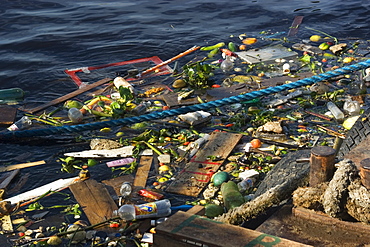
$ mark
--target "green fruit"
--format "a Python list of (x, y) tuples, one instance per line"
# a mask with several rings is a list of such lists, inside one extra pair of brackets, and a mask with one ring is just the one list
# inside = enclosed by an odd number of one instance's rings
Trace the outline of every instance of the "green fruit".
[(236, 46), (233, 42), (229, 42), (228, 45), (228, 49), (233, 52), (236, 52), (237, 50)]
[(64, 107), (68, 109), (74, 108), (81, 109), (83, 107), (83, 103), (80, 102), (75, 100), (69, 100), (64, 103)]
[(327, 43), (322, 43), (319, 45), (319, 49), (324, 50), (330, 49), (328, 48), (331, 46)]
[(217, 48), (212, 50), (211, 50), (208, 55), (208, 58), (212, 58), (219, 52), (219, 48)]
[(213, 218), (223, 214), (224, 212), (224, 208), (222, 206), (214, 204), (209, 204), (205, 206), (205, 216), (210, 217), (208, 218)]
[(201, 46), (200, 50), (205, 51), (209, 51), (217, 48), (221, 48), (221, 47), (225, 46), (225, 43), (223, 42), (221, 42), (217, 44), (212, 46), (202, 47)]
[(131, 127), (131, 128), (136, 130), (137, 129), (142, 129), (147, 127), (148, 125), (149, 124), (145, 122), (141, 122), (139, 123), (133, 124)]
[(97, 164), (99, 163), (94, 159), (88, 159), (87, 164), (88, 167), (91, 167), (96, 165)]
[(219, 172), (213, 175), (211, 180), (213, 181), (214, 185), (215, 186), (219, 186), (223, 183), (228, 181), (230, 178), (230, 177), (229, 173), (225, 172)]

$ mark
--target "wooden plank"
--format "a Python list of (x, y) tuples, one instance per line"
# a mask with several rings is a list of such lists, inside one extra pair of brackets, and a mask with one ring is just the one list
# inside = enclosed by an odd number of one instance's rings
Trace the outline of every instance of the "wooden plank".
[(0, 172), (10, 171), (13, 170), (29, 167), (45, 164), (47, 163), (43, 160), (41, 161), (32, 162), (26, 163), (17, 164), (13, 165), (5, 166), (0, 167)]
[(190, 209), (186, 211), (186, 212), (190, 214), (201, 215), (201, 216), (205, 214), (205, 207), (200, 205), (196, 205), (194, 206)]
[(305, 208), (298, 207), (292, 209), (293, 215), (296, 217), (306, 220), (306, 221), (318, 223), (320, 225), (333, 227), (339, 230), (346, 232), (360, 233), (368, 235), (370, 231), (370, 225), (367, 225), (360, 222), (353, 222), (345, 221), (334, 218), (331, 217), (321, 212), (317, 212), (312, 210), (305, 209)]
[(58, 104), (74, 97), (80, 94), (90, 90), (96, 87), (112, 81), (112, 79), (110, 78), (106, 78), (96, 82), (83, 87), (76, 90), (70, 93), (53, 100), (49, 102), (34, 108), (30, 109), (19, 109), (28, 112), (32, 114), (33, 114), (50, 106), (52, 106)]
[(132, 186), (145, 188), (147, 180), (152, 163), (153, 159), (153, 156), (141, 156), (140, 159), (138, 166), (138, 167), (133, 185)]
[(1, 183), (0, 186), (0, 190), (3, 189), (5, 189), (12, 181), (15, 177), (16, 176), (17, 176), (20, 171), (18, 168), (17, 170), (15, 170), (11, 172), (10, 173)]
[(304, 17), (302, 16), (296, 16), (293, 21), (290, 28), (288, 33), (288, 37), (294, 36), (298, 33), (298, 29), (300, 25), (301, 24)]
[[(276, 247), (289, 246), (293, 247), (304, 246), (310, 246), (304, 244), (267, 234), (241, 227), (222, 223), (203, 217), (197, 215), (193, 215), (186, 212), (179, 211), (168, 219), (168, 220), (156, 227), (156, 233), (154, 236), (153, 246), (201, 246), (224, 247), (266, 246), (272, 246)], [(175, 245), (178, 243), (182, 243), (182, 245)]]
[(112, 217), (113, 211), (118, 209), (117, 205), (109, 194), (104, 184), (100, 183), (93, 179), (89, 179), (87, 180), (81, 181), (70, 186), (69, 187), (73, 194), (75, 198), (78, 202), (89, 220), (90, 224), (96, 224), (104, 221)]
[(0, 199), (3, 199), (3, 197), (5, 193), (8, 186), (15, 177), (19, 174), (20, 170), (19, 169), (12, 171), (7, 177), (7, 178), (0, 183)]
[[(208, 141), (204, 147), (194, 156), (176, 178), (176, 180), (168, 186), (167, 192), (197, 197), (198, 195), (209, 182), (212, 175), (216, 172), (226, 159), (240, 140), (242, 136), (241, 134), (236, 134), (220, 132), (212, 132)], [(216, 156), (219, 158), (214, 161), (210, 161), (206, 158), (210, 156)]]
[(0, 124), (3, 125), (9, 125), (13, 124), (17, 113), (17, 109), (13, 107), (5, 106), (0, 106)]

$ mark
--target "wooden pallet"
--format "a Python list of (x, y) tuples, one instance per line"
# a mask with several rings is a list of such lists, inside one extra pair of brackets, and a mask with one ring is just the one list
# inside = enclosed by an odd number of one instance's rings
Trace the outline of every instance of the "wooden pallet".
[(188, 247), (193, 246), (224, 247), (269, 246), (273, 247), (288, 246), (292, 247), (305, 246), (310, 246), (293, 241), (252, 230), (233, 225), (226, 224), (186, 212), (179, 211), (168, 219), (168, 220), (156, 227), (156, 233), (153, 239), (153, 247), (166, 246)]
[[(235, 134), (220, 132), (213, 132), (210, 136), (209, 140), (203, 148), (201, 148), (180, 173), (176, 178), (176, 180), (168, 187), (167, 192), (197, 197), (198, 195), (210, 181), (212, 175), (216, 172), (226, 159), (240, 140), (242, 136), (241, 134)], [(210, 156), (218, 156), (218, 160), (211, 161), (206, 158)]]

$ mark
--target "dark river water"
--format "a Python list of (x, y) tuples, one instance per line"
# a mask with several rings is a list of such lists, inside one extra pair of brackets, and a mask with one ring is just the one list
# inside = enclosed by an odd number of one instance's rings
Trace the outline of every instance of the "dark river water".
[[(2, 0), (0, 11), (1, 15), (0, 28), (0, 89), (20, 87), (27, 93), (23, 105), (35, 106), (47, 102), (77, 89), (75, 85), (64, 72), (65, 69), (104, 64), (146, 57), (158, 56), (164, 61), (195, 45), (214, 44), (223, 41), (228, 41), (230, 37), (245, 33), (249, 36), (257, 37), (261, 31), (276, 33), (287, 34), (295, 16), (304, 16), (303, 21), (295, 38), (299, 39), (306, 38), (315, 33), (308, 28), (318, 29), (338, 38), (349, 38), (368, 39), (369, 27), (370, 2), (366, 0), (343, 1), (324, 0), (318, 1), (286, 0), (203, 1), (199, 0), (137, 0), (133, 1), (117, 0), (104, 1), (60, 0)], [(14, 164), (45, 159), (49, 160), (46, 166), (23, 169), (23, 173), (30, 173), (28, 186), (22, 188), (23, 191), (67, 175), (59, 173), (60, 167), (51, 157), (61, 150), (57, 144), (50, 143), (46, 145), (27, 143), (1, 143), (0, 164)]]

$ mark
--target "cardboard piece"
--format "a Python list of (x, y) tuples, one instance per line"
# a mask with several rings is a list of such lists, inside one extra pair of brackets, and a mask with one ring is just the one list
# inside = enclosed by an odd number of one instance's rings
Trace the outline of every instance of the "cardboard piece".
[(236, 53), (241, 59), (250, 64), (258, 63), (263, 62), (271, 62), (276, 60), (277, 59), (283, 59), (281, 58), (287, 59), (298, 56), (298, 53), (288, 50), (288, 48), (284, 47), (285, 46), (279, 44), (274, 46), (268, 47), (261, 49), (254, 49), (246, 51), (236, 52)]

